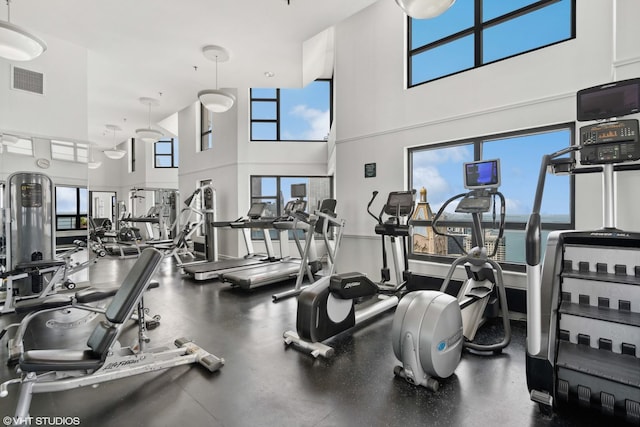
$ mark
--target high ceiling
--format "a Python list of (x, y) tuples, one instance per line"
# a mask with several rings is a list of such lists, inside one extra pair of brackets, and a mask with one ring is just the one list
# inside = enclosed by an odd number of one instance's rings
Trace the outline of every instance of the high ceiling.
[[(218, 87), (224, 88), (271, 87), (300, 87), (302, 83), (302, 43), (378, 0), (101, 0), (11, 0), (11, 21), (46, 40), (48, 35), (86, 48), (88, 52), (88, 136), (90, 141), (103, 145), (111, 145), (114, 136), (106, 131), (105, 124), (116, 124), (124, 130), (118, 134), (119, 140), (133, 135), (135, 129), (148, 126), (148, 107), (138, 102), (141, 97), (157, 98), (160, 105), (151, 109), (151, 122), (157, 122), (193, 103), (199, 90), (216, 88), (216, 64), (201, 55), (204, 45), (221, 45), (229, 51), (230, 58), (228, 62), (218, 64)], [(2, 5), (1, 19), (6, 19), (6, 6)], [(274, 77), (265, 77), (267, 71), (274, 73)]]

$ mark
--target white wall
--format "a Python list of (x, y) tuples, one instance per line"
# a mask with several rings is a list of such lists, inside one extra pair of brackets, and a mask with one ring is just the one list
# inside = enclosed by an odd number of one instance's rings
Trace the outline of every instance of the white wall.
[[(87, 49), (47, 35), (48, 50), (38, 58), (28, 62), (11, 62), (0, 58), (0, 129), (27, 136), (38, 136), (68, 140), (86, 141), (88, 133), (87, 106)], [(11, 65), (44, 74), (44, 95), (11, 89)]]
[[(614, 70), (619, 70), (617, 79), (640, 75), (640, 49), (636, 19), (640, 12), (637, 0), (617, 0), (618, 55), (624, 63), (613, 63), (613, 2), (582, 0), (577, 4), (577, 39), (405, 90), (405, 17), (394, 2), (379, 2), (338, 25), (336, 31), (336, 167), (336, 184), (341, 213), (347, 220), (345, 241), (338, 266), (342, 270), (361, 270), (377, 279), (380, 265), (379, 245), (372, 245), (373, 225), (366, 215), (365, 208), (372, 191), (377, 190), (383, 194), (405, 188), (407, 180), (406, 151), (409, 147), (574, 121), (575, 117), (575, 92), (583, 88), (610, 81)], [(591, 187), (578, 180), (576, 204), (578, 226), (599, 226), (596, 211), (602, 211), (599, 200), (594, 200)], [(640, 210), (640, 202), (627, 193), (620, 195), (620, 226), (640, 231), (640, 218), (627, 213)], [(436, 275), (443, 275), (446, 268), (425, 263), (412, 263), (414, 271)], [(364, 163), (377, 162), (377, 178), (363, 178)], [(631, 191), (630, 179), (637, 182), (638, 175), (634, 173), (620, 178), (620, 191)], [(508, 276), (508, 286), (522, 287), (524, 283), (522, 276)]]

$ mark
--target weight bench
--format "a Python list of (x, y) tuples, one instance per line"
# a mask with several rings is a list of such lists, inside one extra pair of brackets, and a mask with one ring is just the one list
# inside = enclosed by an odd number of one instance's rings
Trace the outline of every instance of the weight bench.
[[(16, 314), (29, 313), (20, 322), (9, 325), (0, 332), (0, 340), (9, 330), (16, 329), (14, 336), (7, 343), (9, 354), (7, 365), (13, 365), (17, 362), (24, 349), (23, 343), (24, 335), (31, 321), (38, 316), (44, 313), (73, 308), (90, 312), (93, 316), (106, 313), (103, 307), (86, 305), (100, 301), (114, 296), (118, 290), (119, 286), (105, 288), (85, 288), (73, 294), (60, 294), (52, 295), (42, 299), (34, 299), (17, 302), (15, 306)], [(159, 326), (160, 316), (148, 316), (145, 311), (145, 325), (148, 330)], [(159, 287), (159, 282), (151, 281), (147, 289), (153, 289)], [(133, 314), (132, 320), (138, 321), (137, 314)]]
[[(4, 302), (0, 307), (0, 314), (10, 313), (15, 311), (15, 305), (19, 301), (42, 298), (55, 292), (57, 284), (61, 283), (65, 276), (66, 268), (66, 262), (63, 260), (35, 260), (37, 261), (22, 262), (15, 265), (15, 269), (0, 274), (0, 279), (4, 280), (6, 284), (6, 296)], [(31, 277), (32, 283), (32, 294), (21, 296), (15, 282)], [(45, 276), (51, 272), (53, 274), (48, 280)], [(43, 282), (47, 282), (44, 287)]]
[[(224, 360), (211, 354), (184, 338), (177, 339), (174, 343), (177, 348), (171, 349), (163, 348), (144, 350), (144, 340), (139, 341), (139, 349), (119, 346), (118, 340), (126, 322), (137, 309), (139, 320), (144, 309), (142, 298), (161, 262), (164, 258), (162, 252), (152, 248), (147, 248), (142, 253), (126, 277), (105, 311), (105, 321), (99, 323), (88, 338), (85, 349), (37, 349), (23, 352), (19, 359), (20, 377), (0, 384), (0, 397), (5, 397), (8, 393), (8, 386), (12, 384), (20, 384), (20, 392), (15, 414), (16, 420), (29, 420), (29, 411), (33, 394), (62, 391), (101, 383), (140, 374), (197, 362), (213, 372), (218, 370), (224, 365)], [(139, 337), (144, 333), (144, 321), (139, 324)]]

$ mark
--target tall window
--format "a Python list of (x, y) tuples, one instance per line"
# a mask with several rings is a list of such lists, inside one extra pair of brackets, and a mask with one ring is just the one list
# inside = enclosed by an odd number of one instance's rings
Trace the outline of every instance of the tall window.
[(161, 140), (154, 143), (154, 168), (177, 168), (178, 166), (179, 153), (178, 146), (178, 140), (174, 138), (166, 140)]
[(84, 143), (79, 143), (67, 141), (51, 140), (50, 146), (51, 150), (51, 158), (55, 160), (61, 160), (84, 163), (88, 163), (88, 144)]
[[(508, 268), (523, 271), (525, 259), (525, 226), (532, 208), (542, 156), (570, 146), (573, 140), (574, 124), (563, 125), (501, 135), (494, 135), (455, 142), (414, 148), (410, 150), (410, 187), (419, 191), (423, 186), (427, 191), (427, 201), (434, 215), (448, 198), (466, 192), (463, 183), (463, 163), (483, 159), (499, 158), (502, 178), (499, 190), (504, 194), (506, 201), (506, 223), (504, 237), (499, 247), (497, 260)], [(573, 204), (573, 180), (568, 176), (548, 176), (543, 199), (541, 216), (544, 240), (551, 230), (573, 228), (574, 221)], [(430, 221), (414, 220), (413, 243), (412, 255), (417, 258), (451, 263), (451, 257), (460, 256), (459, 246), (449, 238), (440, 240), (430, 232)], [(451, 234), (456, 234), (460, 243), (470, 242), (470, 227), (471, 215), (454, 213), (455, 206), (450, 205), (438, 223)], [(485, 228), (491, 229), (493, 225), (492, 213), (483, 216)], [(493, 244), (492, 233), (484, 235), (487, 244)]]
[(88, 190), (85, 188), (61, 186), (56, 186), (55, 190), (56, 210), (56, 230), (72, 230), (87, 229), (88, 200)]
[(575, 16), (576, 0), (457, 0), (450, 9), (436, 18), (422, 20), (409, 18), (408, 33), (409, 46), (408, 59), (408, 78), (409, 86), (413, 86), (466, 70), (575, 38)]
[(200, 151), (208, 150), (213, 148), (213, 112), (210, 111), (201, 104), (201, 136)]
[(266, 89), (254, 88), (250, 89), (251, 119), (251, 127), (250, 132), (252, 141), (320, 141), (327, 140), (332, 120), (332, 80), (317, 80), (301, 89)]
[(131, 149), (130, 150), (130, 172), (135, 172), (136, 170), (136, 152), (135, 148), (136, 140), (135, 138), (132, 138), (130, 144)]

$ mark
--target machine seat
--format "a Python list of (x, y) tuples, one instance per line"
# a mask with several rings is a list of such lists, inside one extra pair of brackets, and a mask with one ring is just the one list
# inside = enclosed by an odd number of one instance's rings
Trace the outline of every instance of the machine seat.
[(378, 286), (362, 273), (356, 272), (351, 272), (349, 273), (337, 274), (331, 277), (329, 288), (330, 292), (336, 297), (342, 299), (352, 299), (369, 297), (377, 294), (379, 290)]
[(19, 314), (26, 313), (38, 310), (42, 310), (66, 307), (73, 302), (73, 298), (71, 294), (61, 294), (59, 295), (53, 295), (43, 299), (38, 298), (19, 301), (15, 303), (15, 312)]
[(62, 371), (85, 369), (93, 370), (99, 368), (106, 358), (117, 339), (124, 324), (132, 315), (143, 294), (149, 286), (153, 275), (164, 258), (163, 253), (153, 248), (147, 248), (142, 253), (127, 275), (105, 311), (105, 316), (108, 321), (97, 324), (86, 343), (87, 348), (83, 350), (67, 349), (58, 350), (42, 349), (29, 350), (22, 353), (19, 362), (20, 369), (25, 372)]
[(75, 350), (63, 349), (61, 350), (33, 350), (24, 352), (20, 360), (20, 367), (23, 371), (32, 372), (60, 371), (81, 370), (96, 370), (103, 364), (103, 360), (90, 349), (82, 350)]

